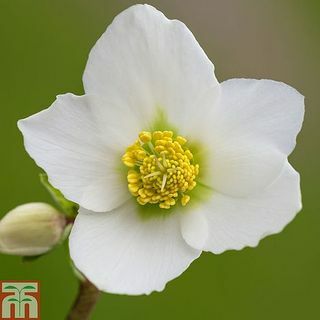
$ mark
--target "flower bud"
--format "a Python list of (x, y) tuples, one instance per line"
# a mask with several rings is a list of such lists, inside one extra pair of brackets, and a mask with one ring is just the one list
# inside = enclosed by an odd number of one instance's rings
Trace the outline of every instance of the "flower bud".
[(56, 209), (49, 205), (44, 203), (28, 203), (17, 207), (6, 214), (0, 222), (0, 252), (14, 255), (29, 256), (40, 255), (50, 250), (53, 246), (59, 242), (65, 226), (66, 222), (64, 215), (60, 214)]

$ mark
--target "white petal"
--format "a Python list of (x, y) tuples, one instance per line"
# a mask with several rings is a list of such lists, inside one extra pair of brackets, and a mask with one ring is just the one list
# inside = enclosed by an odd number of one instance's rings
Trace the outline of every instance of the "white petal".
[(211, 167), (207, 169), (208, 173), (206, 179), (210, 177), (211, 181), (205, 181), (208, 185), (212, 186), (214, 190), (229, 195), (237, 197), (244, 197), (261, 191), (278, 177), (282, 169), (286, 162), (287, 156), (269, 144), (262, 141), (249, 139), (245, 141), (241, 139), (235, 138), (236, 139), (222, 140), (212, 144), (212, 155), (210, 163)]
[(222, 83), (221, 101), (212, 108), (212, 122), (211, 135), (207, 136), (212, 149), (212, 153), (210, 177), (211, 181), (207, 183), (220, 192), (234, 196), (246, 196), (263, 189), (279, 175), (288, 155), (294, 147), (296, 137), (302, 125), (304, 110), (303, 96), (294, 89), (282, 83), (269, 80), (232, 79)]
[(181, 235), (179, 224), (179, 218), (177, 214), (155, 217), (142, 217), (137, 211), (137, 205), (130, 199), (126, 204), (110, 213), (96, 213), (81, 209), (76, 219), (70, 238), (70, 254), (77, 268), (102, 291), (113, 293), (138, 295), (143, 294), (149, 294), (153, 291), (162, 291), (168, 281), (177, 277), (188, 267), (190, 263), (200, 255), (201, 251), (195, 250), (188, 246)]
[(122, 117), (108, 117), (108, 108), (99, 100), (93, 97), (86, 96), (78, 97), (71, 94), (67, 94), (58, 97), (51, 107), (28, 118), (19, 121), (18, 126), (24, 136), (25, 148), (38, 165), (48, 173), (49, 179), (54, 186), (62, 191), (67, 198), (91, 210), (98, 211), (108, 211), (124, 203), (130, 196), (126, 184), (126, 180), (118, 169), (121, 162), (121, 153), (127, 142), (125, 132), (121, 133), (117, 127)]
[(181, 221), (181, 230), (183, 237), (188, 244), (195, 249), (202, 250), (206, 242), (208, 235), (208, 225), (206, 216), (200, 212), (195, 211), (191, 210), (187, 211), (181, 213), (180, 217)]
[(169, 20), (160, 12), (151, 6), (147, 5), (135, 5), (120, 13), (98, 41), (91, 51), (85, 71), (83, 80), (86, 93), (92, 93), (102, 95), (109, 98), (115, 96), (146, 119), (152, 120), (155, 116), (158, 109), (162, 109), (167, 114), (169, 122), (181, 128), (186, 126), (193, 119), (192, 114), (203, 112), (202, 96), (211, 90), (212, 101), (219, 91), (219, 85), (214, 74), (214, 67), (201, 48), (193, 35), (184, 24), (176, 20)]
[(304, 114), (304, 97), (297, 91), (293, 88), (283, 83), (270, 80), (238, 79), (232, 79), (221, 83), (221, 99), (219, 104), (215, 107), (214, 126), (218, 128), (221, 134), (225, 135), (227, 138), (236, 136), (243, 139), (258, 138), (261, 142), (270, 144), (287, 155), (292, 152), (295, 145), (297, 135), (301, 128)]
[(295, 216), (301, 209), (301, 198), (299, 182), (299, 174), (288, 164), (286, 164), (280, 176), (261, 194), (246, 198), (233, 198), (217, 193), (213, 195), (209, 203), (199, 210), (201, 214), (205, 214), (207, 219), (209, 234), (206, 243), (203, 247), (203, 250), (210, 251), (217, 254), (227, 250), (234, 249), (239, 250), (247, 246), (253, 247), (258, 245), (260, 240), (268, 235), (280, 232)]

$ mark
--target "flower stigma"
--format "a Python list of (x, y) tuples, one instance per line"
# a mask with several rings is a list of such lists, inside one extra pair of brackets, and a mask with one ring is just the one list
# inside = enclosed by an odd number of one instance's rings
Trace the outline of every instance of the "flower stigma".
[(199, 165), (194, 163), (194, 158), (192, 153), (186, 146), (187, 140), (181, 136), (174, 137), (173, 131), (157, 131), (151, 132), (143, 131), (139, 133), (139, 139), (127, 148), (126, 152), (122, 157), (122, 162), (129, 168), (127, 176), (128, 188), (131, 194), (137, 198), (137, 202), (142, 205), (149, 204), (158, 204), (161, 209), (168, 209), (175, 205), (180, 198), (181, 205), (185, 207), (190, 200), (190, 195), (186, 194), (190, 191), (197, 185), (195, 180), (199, 173)]

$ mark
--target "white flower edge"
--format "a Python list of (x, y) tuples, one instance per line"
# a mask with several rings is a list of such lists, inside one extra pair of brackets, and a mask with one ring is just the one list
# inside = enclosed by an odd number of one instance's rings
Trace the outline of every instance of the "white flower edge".
[(231, 79), (221, 83), (221, 94), (219, 102), (212, 107), (211, 118), (211, 149), (212, 154), (211, 170), (212, 180), (210, 184), (216, 190), (224, 194), (236, 197), (246, 197), (258, 193), (277, 178), (286, 162), (288, 156), (295, 147), (297, 135), (301, 129), (304, 115), (304, 97), (295, 89), (281, 82), (264, 79), (259, 80), (251, 79)]
[(149, 294), (153, 291), (162, 291), (168, 281), (178, 277), (202, 251), (191, 248), (184, 240), (180, 231), (179, 215), (173, 215), (144, 218), (140, 215), (134, 199), (131, 199), (113, 212), (97, 213), (81, 209), (75, 221), (69, 240), (70, 254), (77, 268), (83, 272), (89, 280), (93, 282), (100, 290), (113, 293), (136, 295), (143, 294)]
[[(302, 208), (299, 174), (293, 169), (291, 165), (287, 162), (278, 178), (262, 192), (245, 198), (235, 198), (219, 193), (214, 193), (209, 201), (202, 206), (181, 216), (181, 229), (184, 238), (192, 247), (217, 254), (220, 254), (228, 250), (240, 250), (246, 247), (256, 247), (261, 239), (269, 235), (276, 234), (282, 231), (287, 224), (291, 222), (296, 215)], [(193, 221), (198, 215), (203, 224), (198, 227)], [(205, 234), (203, 230), (209, 230)]]
[(255, 247), (261, 239), (270, 234), (280, 232), (294, 217), (301, 208), (301, 200), (298, 173), (287, 163), (280, 176), (263, 192), (250, 198), (230, 198), (221, 194), (214, 194), (209, 202), (194, 211), (173, 213), (166, 216), (153, 217), (146, 219), (140, 215), (137, 205), (131, 200), (111, 213), (96, 213), (81, 209), (77, 217), (70, 236), (70, 254), (76, 266), (101, 290), (112, 293), (138, 295), (163, 290), (167, 282), (175, 278), (188, 268), (191, 262), (199, 256), (202, 250), (220, 253), (230, 249), (239, 250), (246, 246)]
[[(218, 84), (213, 73), (213, 65), (207, 58), (189, 30), (180, 22), (168, 20), (153, 7), (137, 5), (120, 14), (91, 51), (84, 77), (86, 96), (78, 97), (71, 94), (59, 96), (50, 108), (19, 122), (19, 127), (23, 134), (27, 151), (48, 174), (51, 182), (69, 198), (82, 206), (70, 238), (71, 255), (77, 267), (101, 290), (116, 293), (139, 294), (161, 291), (168, 281), (178, 276), (204, 250), (220, 253), (229, 249), (240, 249), (245, 246), (255, 246), (263, 236), (280, 231), (300, 209), (299, 179), (296, 173), (288, 168), (287, 157), (294, 147), (296, 136), (301, 127), (304, 111), (303, 96), (285, 84), (269, 80), (234, 79)], [(170, 122), (182, 135), (201, 142), (208, 160), (200, 170), (206, 170), (207, 183), (213, 190), (212, 197), (190, 215), (186, 212), (176, 213), (166, 219), (153, 217), (143, 221), (137, 214), (134, 199), (127, 200), (130, 196), (118, 166), (125, 148), (136, 139), (138, 132), (148, 127), (157, 115), (160, 106), (167, 115)], [(238, 205), (244, 218), (238, 233), (231, 218), (241, 218), (233, 211)], [(218, 239), (211, 233), (218, 221), (220, 226)], [(126, 218), (136, 227), (126, 231)], [(284, 193), (289, 185), (292, 198), (286, 198)], [(287, 199), (290, 206), (284, 211), (282, 199)], [(154, 251), (159, 253), (157, 259), (147, 259)], [(133, 234), (134, 230), (142, 234), (146, 242)], [(112, 231), (119, 222), (120, 233), (116, 234)], [(103, 232), (102, 227), (110, 228), (110, 232)], [(150, 231), (154, 232), (154, 240), (150, 239)], [(283, 196), (276, 198), (274, 191)], [(241, 229), (248, 223), (248, 230)], [(132, 239), (132, 245), (124, 241)]]
[[(92, 84), (85, 87), (90, 92), (81, 98), (70, 94), (59, 96), (50, 108), (17, 123), (24, 136), (26, 150), (48, 174), (50, 182), (64, 193), (67, 198), (90, 210), (97, 211), (110, 211), (125, 202), (129, 196), (119, 169), (119, 159), (127, 146), (133, 142), (139, 131), (149, 126), (157, 116), (159, 105), (164, 108), (170, 123), (179, 130), (178, 134), (184, 135), (192, 140), (200, 141), (208, 159), (200, 170), (205, 172), (204, 182), (220, 192), (234, 196), (246, 196), (263, 189), (279, 175), (288, 155), (294, 146), (295, 138), (301, 127), (303, 116), (303, 97), (294, 89), (284, 84), (269, 80), (234, 79), (221, 83), (221, 93), (213, 73), (213, 65), (207, 58), (189, 30), (181, 22), (169, 20), (152, 7), (136, 5), (126, 10), (118, 16), (92, 50), (85, 73), (85, 82), (101, 82), (111, 91), (107, 94)], [(152, 62), (136, 58), (140, 51), (153, 57)], [(122, 74), (126, 71), (127, 81), (116, 80), (116, 73)], [(165, 62), (174, 61), (179, 67), (167, 69)], [(135, 68), (143, 62), (147, 64), (140, 73)], [(160, 41), (154, 42), (160, 32)], [(161, 81), (166, 74), (168, 82)], [(128, 24), (132, 25), (127, 35)], [(153, 64), (159, 61), (156, 70)], [(122, 55), (115, 55), (120, 50)], [(137, 54), (132, 55), (129, 49)], [(152, 30), (157, 32), (152, 36)], [(181, 54), (184, 58), (181, 64)], [(98, 68), (100, 62), (103, 67)], [(173, 69), (176, 75), (172, 76)]]
[[(122, 108), (115, 108), (114, 112), (107, 108), (103, 99), (88, 95), (79, 97), (72, 94), (59, 95), (56, 101), (49, 108), (18, 122), (18, 126), (23, 134), (25, 147), (31, 157), (35, 159), (37, 165), (44, 169), (48, 175), (50, 183), (62, 192), (66, 198), (94, 211), (111, 210), (125, 202), (130, 196), (127, 190), (127, 185), (121, 170), (121, 147), (125, 148), (126, 138), (129, 139), (131, 133), (130, 128), (135, 127), (134, 118), (124, 119)], [(121, 132), (119, 125), (114, 119), (115, 115), (124, 125), (128, 124), (126, 132)], [(131, 120), (132, 126), (128, 125)]]
[[(147, 127), (156, 119), (160, 108), (170, 119), (177, 119), (180, 128), (190, 126), (188, 119), (193, 118), (194, 108), (202, 112), (210, 108), (219, 95), (219, 85), (214, 74), (214, 67), (186, 26), (178, 20), (169, 20), (159, 11), (149, 5), (136, 5), (122, 12), (108, 28), (91, 51), (84, 75), (85, 96), (79, 97), (70, 94), (60, 95), (50, 108), (18, 122), (18, 126), (24, 137), (25, 148), (38, 165), (48, 173), (50, 183), (63, 192), (67, 198), (92, 211), (109, 211), (127, 201), (127, 190), (120, 185), (123, 179), (119, 178), (119, 160), (127, 147), (136, 139), (138, 132)], [(110, 186), (117, 186), (117, 192), (110, 192)], [(198, 118), (198, 127), (203, 127), (203, 121)]]

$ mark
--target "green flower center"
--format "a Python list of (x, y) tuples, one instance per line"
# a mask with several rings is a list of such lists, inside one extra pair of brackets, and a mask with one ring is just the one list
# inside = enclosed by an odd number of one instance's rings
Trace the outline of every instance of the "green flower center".
[(173, 131), (159, 131), (149, 132), (143, 131), (139, 133), (139, 139), (126, 149), (126, 153), (122, 156), (122, 160), (125, 165), (130, 168), (127, 175), (128, 188), (132, 195), (137, 197), (137, 202), (142, 205), (148, 204), (158, 204), (159, 208), (168, 209), (176, 204), (178, 199), (184, 207), (190, 200), (188, 193), (197, 185), (195, 180), (199, 173), (199, 165), (194, 163), (193, 154), (185, 145), (187, 141), (184, 137), (180, 136), (174, 137)]

